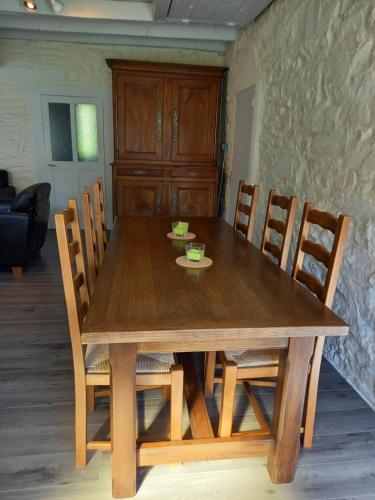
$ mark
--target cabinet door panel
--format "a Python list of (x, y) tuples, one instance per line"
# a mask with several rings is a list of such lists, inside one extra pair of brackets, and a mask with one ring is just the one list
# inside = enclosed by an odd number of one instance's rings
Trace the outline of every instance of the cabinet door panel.
[(117, 114), (116, 118), (117, 128), (117, 159), (139, 159), (158, 160), (162, 159), (163, 143), (163, 78), (118, 74), (115, 87), (117, 94)]
[(134, 179), (124, 180), (121, 179), (116, 181), (116, 204), (117, 208), (116, 212), (118, 216), (127, 215), (143, 215), (148, 216), (161, 215), (162, 195), (163, 185), (162, 181), (154, 180), (132, 180)]
[(217, 80), (198, 79), (174, 79), (172, 82), (172, 109), (171, 113), (172, 133), (171, 160), (176, 161), (215, 162), (216, 150), (216, 133), (218, 102), (218, 84)]
[(209, 217), (214, 215), (214, 208), (215, 202), (214, 198), (215, 192), (215, 183), (210, 182), (173, 181), (171, 184), (171, 208), (170, 206), (171, 215), (176, 216), (207, 216)]

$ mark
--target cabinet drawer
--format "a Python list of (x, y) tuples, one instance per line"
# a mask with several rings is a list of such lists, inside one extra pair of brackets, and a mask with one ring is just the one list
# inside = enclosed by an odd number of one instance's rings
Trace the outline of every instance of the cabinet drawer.
[(136, 176), (145, 177), (163, 177), (163, 169), (158, 169), (147, 167), (138, 166), (136, 167), (116, 167), (116, 175), (119, 177), (127, 176), (131, 176), (138, 177)]
[(217, 172), (216, 168), (187, 168), (178, 167), (171, 170), (171, 177), (194, 178), (205, 178), (216, 179)]

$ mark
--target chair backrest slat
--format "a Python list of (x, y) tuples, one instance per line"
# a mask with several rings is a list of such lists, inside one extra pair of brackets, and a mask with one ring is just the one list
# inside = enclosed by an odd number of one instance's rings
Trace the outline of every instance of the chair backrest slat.
[[(240, 179), (239, 184), (237, 200), (235, 217), (234, 224), (234, 228), (240, 232), (245, 236), (247, 240), (251, 240), (254, 225), (256, 209), (257, 204), (259, 196), (259, 186), (254, 184), (254, 186), (245, 184), (245, 181), (241, 180)], [(246, 204), (243, 196), (244, 194), (251, 196), (251, 200), (250, 204)], [(241, 213), (247, 217), (247, 222), (245, 223), (241, 222)]]
[(284, 210), (288, 210), (290, 201), (290, 198), (286, 197), (287, 196), (282, 196), (274, 194), (272, 198), (272, 205), (277, 206), (278, 206)]
[(74, 287), (76, 292), (79, 292), (80, 287), (82, 286), (84, 282), (84, 278), (82, 274), (83, 273), (76, 273), (74, 277), (73, 278)]
[[(79, 220), (78, 216), (77, 203), (75, 199), (69, 199), (68, 208), (62, 212), (55, 214), (55, 220), (56, 230), (63, 282), (68, 318), (73, 357), (75, 376), (79, 376), (84, 377), (85, 370), (84, 355), (84, 350), (81, 340), (81, 329), (82, 323), (88, 311), (89, 301), (83, 253)], [(69, 241), (69, 232), (71, 232), (72, 241)]]
[(324, 212), (314, 209), (309, 211), (307, 219), (308, 222), (318, 225), (325, 229), (330, 230), (334, 235), (337, 228), (338, 219), (328, 212)]
[(322, 300), (323, 294), (323, 286), (321, 282), (315, 277), (309, 273), (301, 269), (300, 269), (296, 271), (295, 279), (298, 281), (302, 283), (321, 300)]
[(95, 207), (95, 213), (97, 236), (99, 256), (99, 262), (101, 266), (103, 260), (105, 251), (107, 244), (107, 234), (104, 202), (103, 183), (102, 179), (99, 176), (93, 184), (94, 197)]
[(280, 234), (283, 235), (286, 229), (286, 226), (284, 222), (280, 220), (271, 218), (273, 219), (271, 219), (268, 220), (268, 227), (275, 230)]
[(304, 253), (312, 256), (318, 261), (324, 264), (328, 268), (330, 264), (331, 256), (330, 252), (322, 245), (311, 241), (312, 240), (304, 240), (301, 245), (301, 249)]
[[(293, 277), (302, 283), (320, 299), (326, 306), (331, 307), (333, 300), (344, 252), (345, 245), (348, 235), (350, 221), (350, 217), (346, 215), (341, 215), (337, 217), (327, 212), (323, 212), (315, 209), (313, 204), (309, 202), (304, 204), (304, 208), (297, 246), (293, 270)], [(322, 245), (308, 239), (311, 224), (317, 225), (324, 229), (329, 230), (334, 236), (331, 252)], [(326, 268), (324, 283), (321, 283), (315, 276), (303, 269), (304, 258), (306, 254), (310, 255), (316, 260), (322, 263)]]
[[(293, 196), (289, 197), (277, 195), (275, 190), (273, 188), (269, 193), (266, 215), (261, 246), (261, 251), (264, 253), (269, 252), (275, 257), (280, 268), (285, 270), (287, 262), (288, 255), (292, 234), (294, 224), (297, 205), (298, 201), (297, 197)], [(276, 206), (287, 211), (285, 221), (280, 220), (272, 217), (274, 208)], [(281, 242), (279, 246), (271, 242), (270, 239), (271, 230), (274, 230), (281, 235)]]
[(238, 209), (241, 212), (247, 215), (248, 217), (251, 213), (251, 207), (242, 203), (240, 203)]
[(82, 194), (82, 204), (84, 223), (85, 241), (87, 258), (89, 283), (91, 296), (94, 292), (96, 282), (96, 278), (99, 272), (99, 260), (97, 236), (95, 229), (92, 201), (91, 192), (91, 187), (87, 186)]
[(71, 262), (73, 262), (74, 261), (76, 256), (79, 252), (79, 245), (77, 241), (73, 240), (68, 244), (68, 249)]
[(88, 311), (88, 304), (85, 302), (80, 305), (78, 309), (78, 316), (80, 323), (81, 326), (84, 320), (87, 315)]
[(281, 248), (275, 244), (269, 241), (267, 241), (264, 246), (264, 250), (265, 250), (272, 254), (276, 259), (280, 259), (281, 252)]

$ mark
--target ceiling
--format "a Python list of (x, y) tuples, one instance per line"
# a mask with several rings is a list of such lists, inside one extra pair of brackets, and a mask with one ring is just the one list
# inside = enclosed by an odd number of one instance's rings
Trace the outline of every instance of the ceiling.
[(22, 0), (0, 0), (0, 37), (48, 40), (74, 41), (90, 43), (124, 44), (169, 47), (182, 47), (223, 52), (236, 37), (239, 30), (248, 26), (273, 0), (58, 0), (61, 10), (57, 14), (53, 7), (57, 0), (35, 0), (38, 10), (32, 13), (25, 11)]

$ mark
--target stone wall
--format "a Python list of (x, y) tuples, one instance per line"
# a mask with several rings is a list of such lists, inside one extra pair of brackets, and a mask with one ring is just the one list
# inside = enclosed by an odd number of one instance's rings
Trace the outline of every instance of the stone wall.
[[(255, 130), (253, 134), (249, 180), (260, 183), (262, 191), (255, 230), (255, 244), (260, 242), (268, 189), (275, 187), (283, 194), (296, 194), (299, 198), (298, 227), (304, 201), (314, 201), (318, 208), (336, 213), (346, 213), (352, 215), (352, 224), (333, 309), (351, 325), (348, 338), (327, 339), (325, 351), (326, 356), (375, 409), (375, 127), (375, 0), (276, 0), (271, 6), (247, 31), (243, 32), (227, 56), (227, 63), (230, 67), (228, 101), (228, 116), (229, 158), (227, 166), (228, 174), (235, 165), (231, 165), (235, 94), (254, 83), (257, 87)], [(295, 249), (295, 236), (290, 255), (290, 261)]]
[(29, 88), (50, 85), (52, 94), (54, 86), (82, 86), (82, 95), (85, 95), (85, 89), (102, 89), (107, 93), (111, 88), (111, 72), (105, 62), (105, 58), (120, 58), (124, 59), (208, 65), (223, 65), (223, 56), (217, 53), (184, 49), (99, 45), (59, 42), (2, 39), (0, 43), (0, 168), (9, 170), (11, 181), (19, 190), (37, 181), (37, 177), (31, 97)]

